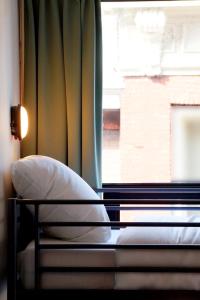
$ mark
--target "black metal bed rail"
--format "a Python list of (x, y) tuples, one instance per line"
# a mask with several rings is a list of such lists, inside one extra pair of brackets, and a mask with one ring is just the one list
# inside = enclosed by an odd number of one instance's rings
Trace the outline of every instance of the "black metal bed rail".
[(33, 205), (38, 206), (43, 204), (48, 205), (53, 205), (57, 204), (62, 205), (68, 204), (67, 205), (73, 204), (74, 205), (80, 205), (85, 204), (83, 205), (92, 204), (97, 204), (112, 205), (116, 204), (121, 205), (140, 205), (141, 209), (144, 209), (142, 205), (179, 205), (177, 204), (184, 205), (200, 205), (200, 194), (199, 192), (197, 193), (193, 193), (194, 198), (190, 199), (190, 195), (191, 194), (187, 195), (188, 199), (182, 199), (180, 198), (181, 194), (177, 195), (180, 197), (177, 198), (177, 196), (173, 198), (168, 199), (167, 195), (166, 194), (166, 199), (150, 199), (146, 198), (142, 199), (137, 199), (137, 198), (132, 200), (128, 199), (117, 199), (95, 200), (54, 200), (56, 199), (48, 200), (40, 199), (36, 200), (30, 199), (16, 199), (16, 204)]
[(152, 273), (157, 273), (161, 272), (168, 273), (174, 272), (185, 273), (200, 273), (200, 267), (165, 267), (167, 266), (161, 267), (130, 267), (126, 266), (128, 267), (40, 267), (40, 272), (44, 272), (55, 273), (59, 272), (63, 273), (68, 272), (104, 272), (117, 272), (122, 273), (126, 272), (130, 273), (134, 272), (139, 273), (147, 272)]
[(100, 244), (102, 243), (94, 244), (74, 244), (49, 244), (51, 243), (45, 244), (41, 244), (40, 242), (39, 247), (39, 249), (46, 250), (53, 250), (57, 249), (61, 250), (66, 249), (119, 249), (123, 250), (132, 249), (140, 250), (144, 249), (148, 250), (156, 249), (158, 250), (163, 249), (182, 250), (180, 249), (189, 250), (200, 250), (200, 245), (198, 244), (191, 244), (193, 245), (187, 244), (114, 244)]
[[(48, 226), (51, 227), (64, 227), (62, 226), (70, 227), (75, 226), (80, 227), (78, 226), (85, 227), (91, 226), (100, 227), (115, 227), (113, 226), (122, 227), (171, 227), (200, 227), (200, 222), (190, 222), (192, 223), (186, 222), (123, 222), (119, 221), (101, 222), (85, 222), (87, 221), (81, 222), (82, 221), (78, 222), (38, 222), (38, 227)], [(145, 208), (141, 209), (144, 210), (144, 209)]]
[[(118, 228), (127, 226), (136, 227), (200, 227), (200, 222), (120, 222), (116, 221), (106, 222), (39, 222), (39, 213), (40, 205), (53, 205), (57, 204), (64, 205), (80, 205), (95, 204), (100, 205), (104, 204), (108, 206), (110, 210), (114, 209), (119, 210), (123, 209), (139, 210), (158, 209), (162, 210), (187, 209), (184, 207), (177, 207), (177, 205), (188, 205), (188, 209), (200, 210), (200, 188), (188, 188), (184, 190), (174, 189), (166, 192), (164, 187), (161, 192), (154, 189), (153, 194), (149, 191), (142, 189), (137, 189), (134, 199), (119, 199), (97, 200), (52, 200), (16, 199), (18, 198), (9, 199), (12, 220), (9, 226), (10, 235), (12, 240), (13, 247), (10, 247), (10, 253), (12, 257), (9, 280), (16, 291), (17, 270), (16, 265), (17, 261), (16, 257), (17, 253), (17, 237), (16, 226), (17, 222), (16, 211), (16, 206), (27, 205), (32, 205), (35, 207), (34, 224), (35, 238), (34, 236), (35, 246), (35, 290), (40, 290), (40, 285), (41, 273), (46, 272), (132, 272), (181, 272), (200, 273), (200, 268), (196, 267), (137, 267), (73, 267), (69, 268), (56, 266), (52, 267), (45, 267), (41, 266), (40, 257), (41, 251), (48, 249), (159, 249), (200, 250), (200, 244), (189, 245), (181, 244), (176, 245), (172, 244), (161, 245), (159, 244), (126, 245), (106, 244), (99, 243), (95, 244), (77, 244), (72, 243), (70, 244), (43, 244), (41, 241), (41, 227), (46, 226), (105, 226), (110, 227), (117, 226)], [(156, 193), (158, 198), (154, 199), (150, 196)], [(165, 195), (165, 199), (159, 199), (160, 194)], [(120, 204), (125, 205), (133, 205), (127, 207), (119, 206)], [(15, 300), (13, 292), (11, 299)], [(138, 193), (142, 198), (137, 199)], [(183, 199), (183, 194), (187, 199)]]

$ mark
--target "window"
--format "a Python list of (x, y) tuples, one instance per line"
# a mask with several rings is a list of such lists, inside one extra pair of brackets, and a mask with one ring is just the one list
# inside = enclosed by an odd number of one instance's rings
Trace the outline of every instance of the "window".
[(172, 164), (173, 168), (172, 173), (172, 179), (175, 181), (199, 181), (200, 175), (200, 118), (200, 105), (173, 105), (171, 109), (172, 109), (172, 119), (171, 134), (172, 142), (171, 140), (172, 148)]
[(200, 1), (175, 1), (115, 2), (102, 2), (103, 52), (103, 166), (103, 182), (116, 183), (191, 181), (200, 181), (200, 161), (198, 153), (200, 153), (200, 67)]

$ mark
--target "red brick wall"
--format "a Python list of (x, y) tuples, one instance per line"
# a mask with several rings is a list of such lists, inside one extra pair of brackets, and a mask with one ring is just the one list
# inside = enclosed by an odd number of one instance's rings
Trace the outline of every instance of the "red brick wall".
[(170, 122), (171, 118), (170, 114), (171, 108), (171, 104), (200, 104), (200, 76), (163, 76), (159, 77), (125, 77), (125, 87), (121, 95), (120, 130), (120, 182), (165, 182), (171, 180), (171, 143)]

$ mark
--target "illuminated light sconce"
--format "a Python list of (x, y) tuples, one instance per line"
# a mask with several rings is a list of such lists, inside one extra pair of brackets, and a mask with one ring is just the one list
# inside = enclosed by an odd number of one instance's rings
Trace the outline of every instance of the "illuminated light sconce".
[(15, 139), (19, 139), (19, 141), (26, 137), (28, 130), (28, 115), (26, 110), (23, 106), (19, 105), (17, 106), (12, 106), (11, 109), (11, 133), (14, 137)]

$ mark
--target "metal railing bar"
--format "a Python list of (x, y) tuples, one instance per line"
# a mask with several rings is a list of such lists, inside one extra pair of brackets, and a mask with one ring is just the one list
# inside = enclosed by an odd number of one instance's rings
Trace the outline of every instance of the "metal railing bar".
[(155, 273), (159, 272), (166, 273), (171, 273), (173, 272), (178, 273), (199, 273), (200, 271), (200, 267), (169, 267), (165, 266), (161, 267), (136, 267), (134, 266), (126, 267), (121, 266), (109, 267), (66, 267), (50, 266), (52, 267), (40, 267), (40, 272), (47, 272), (51, 273), (58, 272), (135, 272), (148, 272)]
[(57, 205), (55, 204), (67, 205), (74, 204), (72, 205), (93, 204), (107, 204), (105, 205), (114, 204), (133, 204), (138, 205), (136, 204), (145, 205), (166, 205), (170, 204), (195, 205), (200, 205), (200, 194), (198, 195), (199, 199), (118, 199), (98, 200), (59, 200), (51, 199), (53, 200), (42, 199), (38, 200), (28, 199), (18, 199), (16, 200), (17, 204), (36, 205), (48, 204), (49, 205)]
[(40, 266), (40, 250), (39, 246), (40, 240), (39, 225), (38, 227), (39, 221), (38, 222), (39, 214), (39, 206), (37, 205), (35, 205), (34, 226), (35, 238), (35, 274), (34, 272), (35, 278), (35, 289), (39, 289), (40, 287), (40, 274), (39, 270)]
[(177, 207), (172, 206), (162, 207), (164, 206), (154, 207), (155, 206), (149, 207), (145, 206), (141, 207), (135, 206), (128, 207), (120, 206), (106, 206), (106, 210), (113, 211), (130, 210), (182, 210), (186, 211), (189, 210), (200, 210), (200, 205), (199, 207), (193, 206), (189, 206), (185, 207), (181, 206)]
[(109, 187), (107, 188), (101, 188), (95, 189), (96, 192), (109, 193), (150, 193), (154, 192), (159, 193), (181, 193), (200, 192), (200, 187), (189, 187), (185, 188), (179, 187), (146, 187), (148, 188), (140, 187), (132, 187), (134, 188), (128, 187), (117, 187), (111, 188), (113, 187)]
[(59, 222), (38, 222), (39, 226), (56, 226), (60, 227), (64, 226), (69, 227), (74, 226), (89, 227), (87, 226), (106, 227), (116, 226), (123, 227), (127, 226), (132, 227), (200, 227), (200, 222), (151, 222), (122, 222), (118, 221), (102, 222), (61, 222), (57, 221)]
[(166, 249), (179, 250), (199, 250), (200, 248), (200, 244), (192, 244), (194, 245), (186, 244), (122, 244), (124, 245), (116, 244), (41, 244), (40, 243), (39, 248), (43, 250), (50, 250), (54, 249), (58, 250), (67, 249), (137, 249), (142, 250), (149, 249), (161, 249), (168, 250)]
[(200, 181), (186, 181), (188, 182), (182, 181), (174, 181), (170, 182), (142, 182), (124, 183), (111, 183), (113, 182), (107, 183), (102, 183), (102, 187), (99, 188), (104, 188), (113, 187), (111, 188), (118, 187), (141, 187), (145, 188), (150, 187), (156, 187), (160, 188), (167, 187), (183, 187), (181, 188), (188, 187), (199, 187), (200, 183)]

